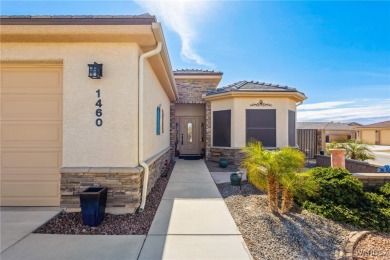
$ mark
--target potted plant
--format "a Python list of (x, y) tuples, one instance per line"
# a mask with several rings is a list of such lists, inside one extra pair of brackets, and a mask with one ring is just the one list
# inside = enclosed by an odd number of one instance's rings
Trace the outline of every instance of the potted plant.
[(107, 198), (107, 187), (90, 187), (83, 191), (79, 193), (80, 199), (80, 208), (81, 206), (83, 224), (89, 226), (94, 226), (92, 227), (98, 226), (102, 223), (104, 218)]

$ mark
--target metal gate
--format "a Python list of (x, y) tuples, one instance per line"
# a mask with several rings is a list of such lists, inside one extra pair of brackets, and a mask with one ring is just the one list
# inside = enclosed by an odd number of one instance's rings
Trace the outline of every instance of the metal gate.
[(297, 138), (299, 149), (306, 154), (306, 157), (312, 159), (317, 152), (317, 130), (315, 129), (297, 129)]

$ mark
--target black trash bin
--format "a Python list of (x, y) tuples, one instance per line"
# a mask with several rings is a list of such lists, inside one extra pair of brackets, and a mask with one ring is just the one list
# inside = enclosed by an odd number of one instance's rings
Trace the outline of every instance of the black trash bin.
[(83, 224), (86, 225), (95, 227), (101, 224), (104, 218), (107, 196), (107, 187), (90, 187), (80, 193), (80, 205), (81, 207)]

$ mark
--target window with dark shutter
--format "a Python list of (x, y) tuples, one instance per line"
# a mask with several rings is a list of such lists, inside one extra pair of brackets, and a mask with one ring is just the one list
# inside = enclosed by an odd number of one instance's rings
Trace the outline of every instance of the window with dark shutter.
[(230, 147), (231, 145), (231, 110), (224, 110), (222, 111), (214, 111), (213, 114), (213, 146)]
[(289, 146), (295, 146), (296, 144), (296, 126), (295, 111), (288, 110), (288, 140)]
[(268, 147), (276, 147), (276, 109), (246, 109), (246, 143), (254, 139), (262, 142), (263, 146)]

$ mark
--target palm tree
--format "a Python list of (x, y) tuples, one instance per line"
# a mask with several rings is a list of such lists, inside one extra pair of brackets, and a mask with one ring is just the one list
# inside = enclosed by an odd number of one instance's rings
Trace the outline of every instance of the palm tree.
[(263, 149), (262, 144), (257, 141), (249, 142), (247, 146), (243, 149), (244, 153), (244, 158), (241, 166), (247, 169), (248, 180), (260, 189), (267, 190), (268, 194), (269, 208), (272, 212), (278, 212), (278, 197), (280, 184), (282, 184), (283, 191), (282, 196), (282, 213), (287, 212), (291, 207), (293, 199), (293, 195), (297, 189), (294, 185), (300, 186), (300, 183), (293, 183), (288, 181), (298, 169), (303, 167), (304, 163), (305, 155), (296, 149), (289, 147), (282, 148), (281, 150), (270, 151)]
[(278, 193), (277, 170), (277, 166), (275, 158), (275, 154), (270, 151), (263, 149), (261, 142), (255, 141), (251, 141), (243, 148), (244, 156), (241, 166), (246, 168), (247, 172), (248, 180), (252, 183), (258, 188), (262, 190), (267, 190), (268, 196), (269, 208), (271, 212), (278, 212)]
[(302, 178), (299, 178), (299, 175), (296, 173), (299, 168), (303, 168), (305, 159), (305, 155), (300, 151), (296, 149), (290, 147), (286, 147), (276, 152), (275, 156), (278, 168), (278, 178), (283, 187), (281, 213), (286, 213), (291, 209), (293, 201), (293, 195), (299, 190), (304, 183)]
[(342, 145), (342, 148), (346, 149), (347, 153), (347, 158), (364, 161), (370, 159), (375, 159), (375, 156), (373, 155), (371, 150), (368, 145), (367, 145), (355, 140), (350, 140), (348, 141)]
[(304, 173), (292, 172), (284, 173), (281, 177), (280, 181), (283, 187), (282, 199), (281, 212), (283, 214), (287, 213), (291, 208), (293, 204), (293, 198), (297, 196), (302, 202), (307, 195), (314, 196), (317, 194), (318, 186), (313, 177)]
[(346, 158), (364, 161), (370, 159), (375, 159), (375, 155), (373, 155), (371, 150), (368, 145), (364, 144), (359, 141), (355, 140), (348, 140), (347, 142), (343, 143), (339, 143), (333, 142), (327, 146), (327, 152), (329, 155), (329, 149), (338, 148), (346, 149)]

